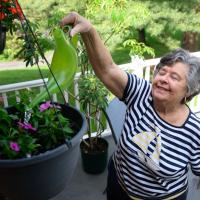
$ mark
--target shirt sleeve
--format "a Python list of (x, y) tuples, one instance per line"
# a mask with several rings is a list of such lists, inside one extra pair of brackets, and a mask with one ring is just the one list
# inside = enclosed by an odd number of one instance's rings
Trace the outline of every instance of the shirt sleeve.
[(199, 141), (199, 146), (195, 148), (191, 161), (191, 167), (192, 171), (195, 175), (200, 176), (200, 143)]
[(127, 106), (132, 104), (132, 102), (137, 101), (135, 100), (145, 94), (144, 93), (144, 92), (149, 93), (149, 92), (151, 88), (151, 84), (147, 81), (141, 78), (140, 78), (133, 74), (127, 73), (128, 79), (126, 87), (124, 91), (123, 97), (120, 100), (124, 102)]

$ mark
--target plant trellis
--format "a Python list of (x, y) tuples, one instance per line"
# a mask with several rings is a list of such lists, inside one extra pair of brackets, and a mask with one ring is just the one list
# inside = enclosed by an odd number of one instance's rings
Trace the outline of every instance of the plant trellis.
[[(25, 117), (25, 121), (28, 121), (28, 117), (30, 113), (28, 111), (47, 97), (52, 101), (51, 94), (60, 92), (66, 105), (67, 103), (64, 98), (63, 91), (67, 90), (73, 81), (76, 71), (78, 64), (77, 54), (75, 48), (77, 41), (77, 36), (72, 37), (73, 44), (66, 36), (64, 32), (61, 28), (54, 28), (53, 34), (56, 45), (51, 65), (47, 60), (39, 43), (36, 36), (33, 31), (31, 27), (29, 22), (23, 12), (20, 5), (17, 0), (1, 0), (0, 7), (0, 17), (1, 21), (0, 25), (5, 25), (10, 19), (9, 23), (12, 23), (15, 18), (19, 19), (24, 33), (25, 45), (25, 49), (28, 53), (29, 57), (25, 58), (26, 65), (31, 65), (36, 64), (46, 89), (41, 92), (34, 98), (30, 104), (29, 108), (27, 108), (27, 112)], [(39, 63), (39, 55), (45, 61), (48, 67), (49, 71), (49, 75), (47, 83), (45, 82), (44, 77), (40, 68)], [(66, 141), (66, 143), (70, 148), (70, 142)]]

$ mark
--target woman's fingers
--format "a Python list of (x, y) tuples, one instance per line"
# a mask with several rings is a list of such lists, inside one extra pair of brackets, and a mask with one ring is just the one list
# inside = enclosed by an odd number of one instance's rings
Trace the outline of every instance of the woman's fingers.
[(70, 36), (72, 36), (76, 34), (76, 33), (80, 33), (87, 32), (91, 29), (92, 26), (90, 22), (81, 16), (77, 13), (76, 12), (72, 12), (70, 13), (65, 17), (61, 20), (60, 24), (61, 26), (68, 25), (72, 25), (73, 27), (70, 33)]
[(79, 13), (73, 12), (70, 13), (61, 20), (60, 23), (61, 26), (67, 25), (71, 25), (69, 24), (74, 25), (75, 25), (75, 21), (76, 22), (79, 15), (77, 14)]
[(85, 32), (83, 30), (83, 28), (81, 24), (78, 24), (75, 26), (74, 27), (70, 32), (70, 35), (71, 37), (75, 35), (77, 33)]

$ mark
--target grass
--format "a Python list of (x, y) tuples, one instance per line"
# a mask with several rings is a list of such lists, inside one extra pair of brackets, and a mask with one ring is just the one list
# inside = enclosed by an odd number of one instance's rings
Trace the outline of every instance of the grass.
[[(41, 77), (39, 73), (39, 71), (37, 67), (31, 67), (27, 68), (23, 67), (16, 67), (18, 68), (5, 69), (1, 69), (0, 72), (0, 85), (15, 83), (21, 82), (34, 80), (39, 79), (41, 79)], [(41, 67), (41, 70), (44, 77), (48, 77), (48, 68), (46, 67)]]

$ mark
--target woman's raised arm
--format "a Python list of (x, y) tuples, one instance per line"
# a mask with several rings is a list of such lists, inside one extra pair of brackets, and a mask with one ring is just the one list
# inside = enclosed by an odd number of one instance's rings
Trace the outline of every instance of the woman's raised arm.
[(70, 33), (71, 36), (75, 35), (76, 33), (80, 33), (81, 35), (87, 51), (90, 62), (93, 68), (96, 75), (105, 85), (113, 94), (120, 98), (122, 98), (125, 87), (127, 83), (127, 78), (128, 80), (126, 73), (117, 66), (114, 62), (109, 52), (105, 46), (99, 35), (95, 29), (89, 21), (75, 12), (72, 12), (62, 19), (60, 24), (63, 26), (67, 24), (72, 26), (73, 27)]

